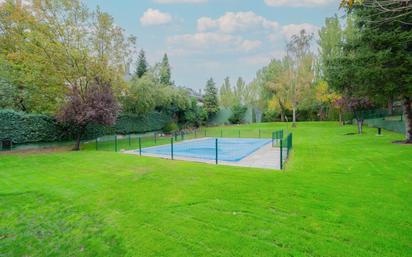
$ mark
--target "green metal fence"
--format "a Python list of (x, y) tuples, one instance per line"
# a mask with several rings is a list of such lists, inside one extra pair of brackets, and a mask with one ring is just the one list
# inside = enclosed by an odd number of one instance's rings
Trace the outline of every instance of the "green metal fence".
[(286, 133), (282, 130), (277, 131), (273, 132), (272, 142), (272, 146), (275, 147), (279, 148), (279, 165), (281, 170), (283, 170), (288, 159), (290, 155), (290, 152), (292, 148), (293, 144), (292, 133)]
[(213, 160), (217, 165), (219, 162), (219, 152), (218, 150), (219, 138), (264, 138), (272, 140), (272, 147), (279, 148), (279, 152), (280, 156), (278, 156), (280, 169), (283, 169), (289, 156), (289, 153), (292, 147), (292, 133), (285, 133), (284, 130), (273, 131), (272, 129), (233, 129), (211, 128), (202, 128), (200, 129), (178, 131), (170, 134), (166, 134), (158, 132), (142, 134), (118, 135), (111, 135), (97, 138), (95, 141), (95, 149), (99, 151), (113, 151), (117, 152), (131, 150), (138, 151), (139, 155), (142, 155), (142, 149), (147, 147), (163, 145), (170, 145), (170, 149), (169, 156), (164, 156), (173, 160), (175, 158), (174, 149), (174, 145), (180, 142), (203, 138), (215, 138), (214, 145), (210, 147), (215, 149), (215, 159)]
[(403, 111), (401, 107), (397, 107), (390, 111), (386, 108), (383, 108), (363, 111), (361, 114), (364, 120), (364, 123), (371, 127), (380, 129), (384, 129), (395, 132), (405, 134), (405, 124), (404, 120)]

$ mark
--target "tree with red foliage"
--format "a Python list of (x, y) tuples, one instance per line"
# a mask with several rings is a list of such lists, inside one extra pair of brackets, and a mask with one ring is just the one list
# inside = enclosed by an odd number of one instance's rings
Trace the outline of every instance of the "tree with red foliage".
[(76, 142), (73, 150), (80, 150), (80, 142), (88, 124), (93, 123), (110, 126), (114, 124), (120, 111), (120, 107), (114, 95), (110, 84), (102, 81), (97, 77), (89, 86), (82, 89), (78, 87), (72, 87), (67, 95), (67, 102), (61, 109), (57, 117), (60, 122), (72, 125), (76, 127)]

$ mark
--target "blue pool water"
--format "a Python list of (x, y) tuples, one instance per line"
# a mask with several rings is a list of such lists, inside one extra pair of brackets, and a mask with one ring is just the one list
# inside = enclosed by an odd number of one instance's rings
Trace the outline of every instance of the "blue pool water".
[[(218, 160), (223, 161), (236, 162), (241, 160), (265, 145), (271, 143), (271, 139), (251, 139), (229, 138), (218, 138)], [(211, 160), (215, 160), (216, 153), (215, 140), (214, 138), (207, 138), (203, 139), (199, 139), (180, 142), (174, 144), (173, 148), (174, 156), (177, 157), (184, 157), (204, 159)], [(171, 144), (146, 148), (142, 149), (142, 153), (161, 155), (167, 157), (171, 155)]]

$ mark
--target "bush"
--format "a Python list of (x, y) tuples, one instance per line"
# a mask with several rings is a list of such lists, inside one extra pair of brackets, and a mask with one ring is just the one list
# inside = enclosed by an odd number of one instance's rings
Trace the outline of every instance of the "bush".
[(60, 141), (70, 139), (71, 135), (70, 131), (67, 131), (67, 127), (60, 125), (53, 117), (46, 115), (34, 114), (30, 114), (5, 109), (7, 110), (0, 110), (0, 139), (4, 139), (8, 138), (12, 140), (14, 144), (17, 144), (33, 142), (43, 142)]
[(169, 134), (177, 130), (178, 130), (178, 125), (174, 122), (170, 122), (163, 127), (163, 132), (167, 134)]
[(153, 131), (158, 131), (162, 130), (164, 126), (170, 122), (171, 118), (166, 114), (158, 112), (153, 112), (145, 115), (141, 115), (121, 114), (118, 119), (114, 127), (117, 133), (122, 134), (139, 133), (143, 133)]
[(229, 118), (229, 122), (233, 124), (239, 124), (244, 122), (244, 118), (247, 111), (247, 107), (245, 106), (240, 105), (236, 105), (231, 108), (232, 113), (230, 117)]
[[(0, 111), (0, 140), (10, 138), (14, 144), (18, 144), (40, 142), (49, 142), (73, 140), (76, 130), (72, 127), (58, 123), (54, 117), (48, 115), (38, 114), (29, 114), (6, 109)], [(141, 133), (162, 130), (166, 124), (170, 123), (170, 117), (164, 113), (154, 112), (143, 116), (123, 114), (119, 115), (117, 122), (113, 127), (107, 127), (95, 124), (91, 124), (87, 126), (86, 131), (82, 139), (93, 139), (100, 136), (118, 133), (122, 134)]]

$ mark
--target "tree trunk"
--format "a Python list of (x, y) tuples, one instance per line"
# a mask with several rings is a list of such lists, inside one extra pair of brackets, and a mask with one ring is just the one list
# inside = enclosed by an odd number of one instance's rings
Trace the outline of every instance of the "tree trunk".
[(410, 97), (404, 97), (404, 108), (405, 124), (406, 142), (407, 143), (412, 144), (412, 109), (411, 102), (412, 102)]
[(293, 108), (293, 118), (292, 127), (296, 127), (296, 108)]
[(339, 111), (339, 115), (338, 113), (339, 117), (339, 123), (341, 126), (344, 125), (343, 122), (342, 111)]
[(75, 146), (74, 145), (73, 151), (78, 151), (80, 150), (80, 146), (82, 135), (84, 134), (85, 128), (86, 127), (81, 127), (79, 130), (78, 134), (77, 134)]
[(392, 115), (393, 113), (393, 99), (391, 96), (388, 100), (388, 115)]
[(285, 122), (285, 113), (282, 109), (281, 114), (281, 122)]
[(363, 124), (364, 120), (362, 119), (357, 119), (358, 134), (362, 134), (363, 130)]

